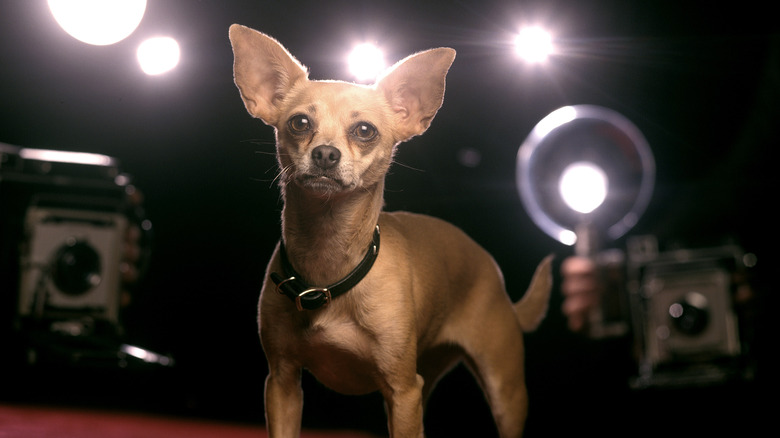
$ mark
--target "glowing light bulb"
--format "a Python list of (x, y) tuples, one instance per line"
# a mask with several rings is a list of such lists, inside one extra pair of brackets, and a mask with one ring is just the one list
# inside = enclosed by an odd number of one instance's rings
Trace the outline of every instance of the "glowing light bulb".
[(176, 40), (169, 37), (156, 37), (145, 40), (138, 48), (137, 53), (137, 58), (142, 70), (149, 75), (158, 75), (171, 70), (177, 66), (180, 58), (180, 49)]
[(379, 48), (369, 43), (365, 43), (357, 46), (353, 49), (348, 58), (349, 69), (352, 75), (359, 81), (368, 81), (376, 79), (379, 74), (384, 70), (386, 66), (383, 53)]
[(570, 164), (562, 173), (559, 183), (559, 191), (564, 201), (571, 208), (578, 212), (586, 214), (592, 212), (601, 205), (606, 198), (608, 182), (607, 177), (601, 168), (594, 164), (589, 162), (582, 161)]
[(126, 38), (136, 29), (144, 15), (147, 0), (48, 0), (48, 6), (58, 24), (69, 34), (78, 40), (93, 45), (108, 45), (116, 43)]
[(517, 53), (525, 60), (532, 63), (540, 63), (546, 61), (553, 52), (554, 48), (550, 33), (539, 27), (531, 27), (521, 30), (515, 40), (515, 48)]

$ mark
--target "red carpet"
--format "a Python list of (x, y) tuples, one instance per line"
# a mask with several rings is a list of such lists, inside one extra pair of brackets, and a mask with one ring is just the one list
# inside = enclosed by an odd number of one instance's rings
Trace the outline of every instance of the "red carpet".
[[(112, 411), (82, 410), (56, 407), (0, 405), (0, 438), (196, 438), (267, 438), (267, 433), (262, 426), (227, 423), (215, 421), (199, 420)], [(350, 431), (304, 431), (301, 436), (305, 438), (372, 438), (369, 434)]]

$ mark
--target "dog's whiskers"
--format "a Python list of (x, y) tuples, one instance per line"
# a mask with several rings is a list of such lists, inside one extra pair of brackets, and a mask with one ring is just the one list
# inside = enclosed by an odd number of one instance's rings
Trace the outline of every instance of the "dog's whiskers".
[(405, 164), (402, 162), (395, 159), (393, 159), (391, 163), (411, 170), (419, 172), (425, 172), (425, 170), (423, 169), (418, 168)]
[(272, 184), (278, 181), (281, 183), (285, 182), (285, 180), (289, 178), (289, 174), (288, 170), (292, 167), (292, 165), (288, 165), (281, 169), (279, 171), (276, 175), (271, 182), (271, 186)]
[(275, 141), (260, 139), (246, 139), (248, 140), (243, 140), (240, 142), (244, 143), (248, 143), (256, 145), (273, 146), (275, 146)]

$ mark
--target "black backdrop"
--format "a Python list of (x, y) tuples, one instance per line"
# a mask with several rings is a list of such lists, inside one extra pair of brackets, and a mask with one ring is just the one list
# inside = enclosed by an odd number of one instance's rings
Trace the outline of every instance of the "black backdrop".
[[(28, 382), (13, 375), (4, 377), (19, 384), (24, 398), (96, 403), (135, 401), (138, 407), (262, 422), (262, 384), (266, 367), (256, 334), (256, 303), (265, 264), (279, 236), (280, 201), (274, 182), (273, 131), (247, 115), (232, 82), (232, 56), (226, 30), (231, 23), (241, 23), (275, 36), (311, 70), (311, 77), (345, 79), (344, 53), (355, 40), (366, 38), (385, 44), (389, 62), (426, 48), (449, 45), (459, 52), (449, 75), (444, 105), (427, 134), (402, 145), (387, 183), (387, 208), (429, 213), (456, 223), (494, 254), (504, 270), (512, 297), (520, 297), (538, 260), (552, 252), (564, 257), (571, 252), (539, 231), (524, 212), (515, 187), (515, 156), (519, 145), (537, 121), (559, 106), (583, 103), (602, 105), (623, 113), (643, 130), (657, 159), (658, 183), (651, 205), (632, 234), (656, 234), (662, 243), (684, 247), (716, 244), (732, 238), (759, 255), (760, 266), (773, 266), (772, 207), (777, 178), (769, 155), (777, 145), (780, 54), (777, 25), (767, 8), (747, 3), (699, 8), (678, 2), (588, 1), (386, 2), (150, 1), (140, 28), (125, 41), (106, 47), (87, 46), (65, 35), (50, 16), (43, 1), (1, 1), (0, 8), (0, 141), (21, 146), (95, 152), (117, 157), (145, 196), (144, 208), (154, 224), (154, 250), (150, 268), (124, 315), (128, 338), (134, 342), (175, 356), (178, 365), (164, 374), (49, 372)], [(567, 333), (556, 296), (548, 319), (537, 333), (528, 335), (528, 376), (533, 402), (528, 432), (621, 429), (610, 425), (616, 417), (659, 425), (690, 408), (723, 419), (732, 408), (753, 409), (709, 393), (637, 394), (625, 389), (624, 371), (631, 366), (598, 353), (621, 346), (592, 344)], [(465, 429), (493, 431), (486, 405), (463, 369), (457, 369), (432, 399), (428, 420), (430, 436), (456, 435)], [(306, 423), (311, 426), (384, 429), (380, 398), (356, 399), (334, 395), (306, 378)], [(506, 44), (521, 23), (546, 23), (571, 49), (544, 68), (523, 66)], [(165, 33), (180, 40), (183, 59), (175, 71), (158, 77), (145, 76), (135, 64), (134, 51), (143, 36)], [(478, 166), (466, 166), (458, 158), (464, 153), (478, 153)], [(763, 290), (772, 285), (761, 276)]]

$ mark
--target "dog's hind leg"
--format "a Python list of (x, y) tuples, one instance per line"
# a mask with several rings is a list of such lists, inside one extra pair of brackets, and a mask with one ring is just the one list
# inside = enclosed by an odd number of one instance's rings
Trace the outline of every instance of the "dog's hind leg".
[(467, 356), (465, 362), (479, 383), (486, 397), (494, 418), (499, 434), (503, 438), (521, 438), (527, 414), (528, 400), (524, 369), (523, 335), (518, 326), (517, 330), (510, 331), (486, 332), (481, 340), (470, 346), (464, 346)]

